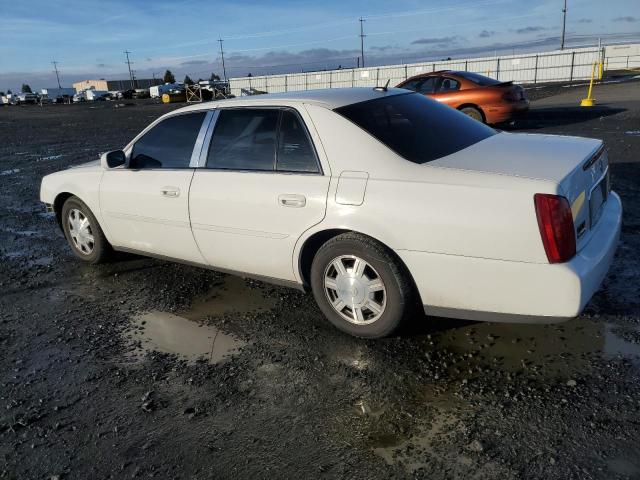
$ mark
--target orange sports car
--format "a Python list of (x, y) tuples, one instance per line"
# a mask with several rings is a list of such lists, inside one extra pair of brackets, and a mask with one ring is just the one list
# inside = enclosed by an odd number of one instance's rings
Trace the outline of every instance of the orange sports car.
[(415, 91), (457, 109), (470, 116), (485, 123), (492, 124), (506, 122), (523, 113), (529, 109), (529, 101), (526, 96), (523, 88), (510, 82), (503, 82), (481, 75), (472, 72), (443, 70), (430, 73), (417, 75), (402, 82), (397, 87)]

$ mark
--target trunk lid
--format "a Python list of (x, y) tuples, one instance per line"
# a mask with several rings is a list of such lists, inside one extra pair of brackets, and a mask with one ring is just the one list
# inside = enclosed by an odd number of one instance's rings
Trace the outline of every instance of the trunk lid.
[[(551, 181), (558, 185), (560, 193), (568, 199), (573, 215), (578, 251), (588, 242), (592, 227), (596, 225), (602, 208), (607, 199), (610, 188), (608, 176), (608, 156), (601, 140), (585, 138), (534, 134), (520, 134), (500, 133), (452, 155), (433, 161), (429, 165)], [(534, 216), (533, 201), (532, 197), (532, 213)]]

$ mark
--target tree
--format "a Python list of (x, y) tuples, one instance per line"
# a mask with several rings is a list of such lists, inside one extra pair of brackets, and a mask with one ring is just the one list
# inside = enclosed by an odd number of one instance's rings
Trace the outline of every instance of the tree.
[(210, 81), (218, 81), (220, 80), (220, 76), (214, 73), (212, 73), (210, 77)]
[(23, 93), (33, 93), (31, 87), (27, 84), (22, 84), (21, 91)]
[(5, 92), (1, 91), (0, 92), (0, 96), (5, 96)]
[(166, 71), (163, 78), (164, 83), (175, 83), (175, 78), (173, 74), (170, 70), (166, 70)]
[(8, 89), (7, 92), (7, 94), (12, 94), (12, 90), (10, 89)]
[(183, 82), (186, 85), (193, 85), (194, 83), (192, 79), (187, 75), (186, 75)]

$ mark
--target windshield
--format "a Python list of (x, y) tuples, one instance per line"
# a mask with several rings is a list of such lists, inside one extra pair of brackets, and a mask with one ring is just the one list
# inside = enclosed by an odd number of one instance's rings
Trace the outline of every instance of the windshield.
[(335, 111), (359, 126), (399, 155), (414, 163), (423, 164), (454, 153), (494, 135), (496, 131), (456, 110), (416, 93), (409, 93), (384, 97), (337, 108)]
[(460, 72), (452, 72), (457, 75), (473, 82), (480, 86), (488, 86), (497, 85), (503, 83), (495, 79), (471, 72), (466, 72), (462, 71)]

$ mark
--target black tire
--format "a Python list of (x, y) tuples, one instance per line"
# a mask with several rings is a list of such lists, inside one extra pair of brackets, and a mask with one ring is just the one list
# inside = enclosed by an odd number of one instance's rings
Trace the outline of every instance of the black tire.
[[(392, 335), (415, 310), (417, 297), (413, 283), (405, 267), (388, 248), (368, 236), (353, 232), (337, 235), (325, 243), (318, 251), (313, 260), (311, 270), (311, 285), (314, 297), (321, 310), (330, 322), (339, 329), (353, 336), (365, 338), (380, 338)], [(329, 298), (330, 294), (325, 289), (325, 274), (329, 272), (333, 261), (344, 256), (355, 256), (369, 264), (371, 275), (380, 277), (384, 285), (385, 306), (380, 316), (371, 323), (357, 324), (347, 320), (342, 315), (353, 311), (347, 306), (341, 315), (334, 307)]]
[[(103, 263), (109, 259), (113, 252), (112, 248), (105, 236), (97, 220), (87, 205), (75, 196), (71, 196), (65, 202), (62, 208), (61, 215), (61, 222), (64, 234), (74, 254), (80, 259), (88, 263), (95, 264)], [(76, 241), (72, 237), (70, 230), (70, 224), (69, 215), (72, 210), (79, 211), (89, 221), (89, 232), (93, 238), (93, 244), (90, 252), (83, 251)]]
[(485, 118), (483, 112), (479, 109), (475, 107), (468, 106), (468, 107), (461, 108), (460, 111), (466, 115), (474, 119), (483, 123), (486, 123)]

